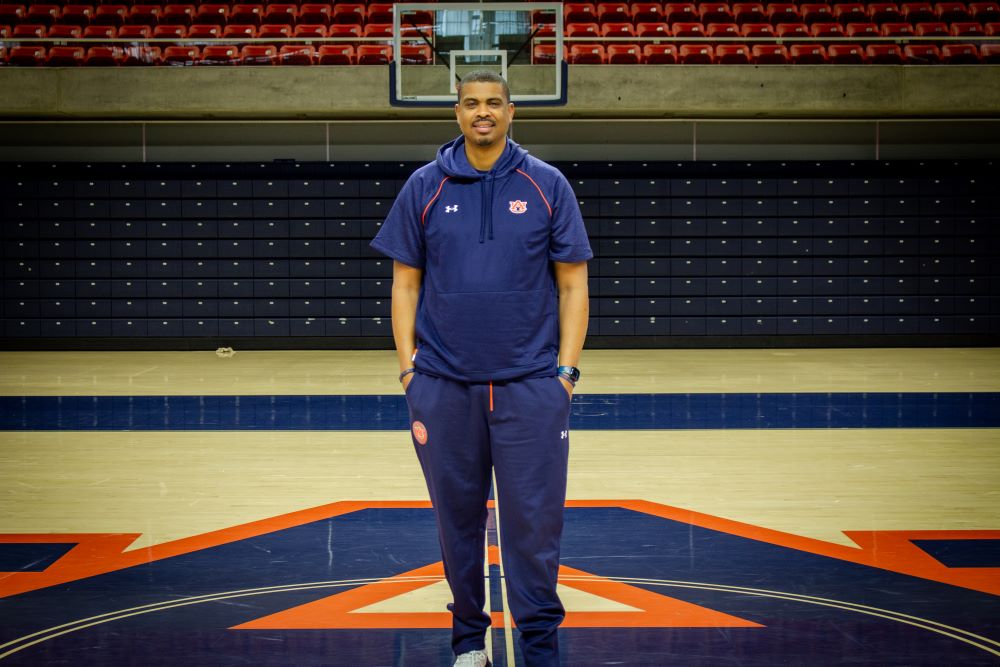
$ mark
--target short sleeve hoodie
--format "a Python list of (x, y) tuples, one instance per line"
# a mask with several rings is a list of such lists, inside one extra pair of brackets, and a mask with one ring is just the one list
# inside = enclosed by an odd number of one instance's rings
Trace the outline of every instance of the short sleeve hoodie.
[(476, 170), (467, 161), (464, 136), (440, 147), (435, 161), (417, 170), (405, 183), (371, 247), (393, 259), (425, 271), (416, 318), (417, 353), (414, 366), (421, 372), (466, 382), (501, 381), (554, 374), (558, 352), (559, 325), (556, 288), (551, 262), (583, 262), (593, 257), (576, 197), (562, 173), (534, 157), (508, 138), (504, 152), (487, 174)]

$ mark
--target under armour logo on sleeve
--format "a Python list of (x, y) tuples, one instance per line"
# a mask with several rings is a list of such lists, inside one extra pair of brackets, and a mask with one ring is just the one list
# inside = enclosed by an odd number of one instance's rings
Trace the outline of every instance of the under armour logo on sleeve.
[(457, 212), (459, 208), (459, 207), (458, 203), (454, 205), (446, 205), (445, 210), (446, 213), (452, 213)]

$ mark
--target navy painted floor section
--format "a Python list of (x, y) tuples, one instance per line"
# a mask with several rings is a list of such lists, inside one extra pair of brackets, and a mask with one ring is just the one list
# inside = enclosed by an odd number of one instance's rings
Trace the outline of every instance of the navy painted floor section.
[[(626, 582), (650, 592), (748, 621), (756, 627), (679, 627), (564, 627), (560, 633), (566, 667), (604, 664), (769, 667), (784, 665), (818, 667), (852, 665), (891, 667), (985, 666), (998, 664), (1000, 597), (629, 509), (612, 507), (568, 507), (561, 563), (599, 578)], [(234, 627), (341, 593), (373, 580), (400, 574), (440, 560), (432, 511), (418, 508), (367, 508), (0, 600), (0, 662), (12, 665), (70, 664), (75, 665), (331, 665), (347, 667), (451, 665), (448, 629), (349, 629), (331, 624), (307, 627), (293, 623), (256, 630)], [(498, 665), (522, 665), (517, 648), (514, 659)]]
[[(1000, 427), (1000, 392), (974, 393), (773, 393), (751, 394), (580, 394), (574, 397), (571, 423), (574, 429), (626, 430), (651, 429), (932, 428)], [(402, 395), (286, 395), (282, 396), (166, 396), (0, 397), (0, 430), (105, 430), (118, 431), (197, 430), (407, 430), (409, 425), (406, 401)]]

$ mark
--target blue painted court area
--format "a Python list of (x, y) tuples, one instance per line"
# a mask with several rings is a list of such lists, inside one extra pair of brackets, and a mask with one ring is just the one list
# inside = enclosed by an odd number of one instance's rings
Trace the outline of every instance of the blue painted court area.
[[(574, 429), (597, 430), (897, 428), (969, 428), (1000, 427), (1000, 392), (972, 393), (847, 393), (579, 394), (574, 397), (571, 422)], [(123, 431), (189, 430), (408, 430), (409, 422), (405, 398), (400, 395), (283, 395), (279, 396), (130, 396), (0, 397), (0, 430), (100, 430)]]

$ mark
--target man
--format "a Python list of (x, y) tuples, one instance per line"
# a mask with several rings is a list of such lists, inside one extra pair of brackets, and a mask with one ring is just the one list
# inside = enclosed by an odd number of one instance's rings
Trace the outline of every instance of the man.
[(436, 515), (446, 576), (454, 597), (452, 645), (458, 666), (483, 667), (489, 664), (484, 648), (489, 616), (485, 613), (484, 548), (491, 469), (495, 474), (501, 548), (511, 613), (518, 627), (526, 666), (558, 666), (557, 629), (565, 614), (555, 590), (566, 487), (569, 408), (589, 315), (586, 262), (592, 255), (577, 201), (567, 181), (556, 169), (531, 156), (506, 135), (515, 113), (506, 81), (496, 73), (481, 71), (467, 74), (459, 84), (455, 114), (463, 135), (439, 148), (436, 161), (417, 170), (404, 185), (372, 246), (394, 260), (391, 313), (394, 339), (411, 418), (411, 433)]

